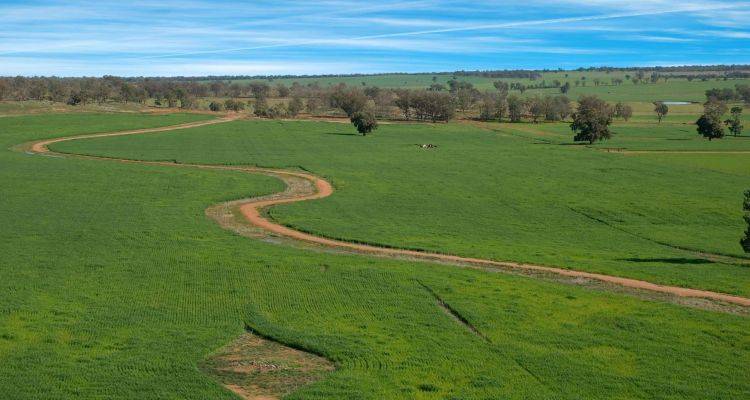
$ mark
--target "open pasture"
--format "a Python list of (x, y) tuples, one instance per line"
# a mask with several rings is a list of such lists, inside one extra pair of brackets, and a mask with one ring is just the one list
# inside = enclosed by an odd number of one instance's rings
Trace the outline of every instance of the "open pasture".
[[(280, 191), (280, 183), (272, 178), (244, 174), (29, 155), (6, 150), (0, 153), (3, 211), (0, 269), (0, 392), (19, 398), (130, 398), (134, 397), (233, 398), (231, 394), (195, 368), (200, 361), (241, 334), (244, 324), (273, 339), (323, 355), (336, 363), (337, 370), (288, 397), (302, 399), (329, 398), (603, 398), (738, 398), (748, 393), (746, 366), (750, 356), (747, 317), (689, 308), (523, 277), (442, 266), (296, 249), (237, 236), (223, 230), (203, 215), (205, 207), (224, 200)], [(274, 209), (274, 217), (311, 223), (332, 234), (342, 218), (330, 221), (326, 203), (336, 202), (342, 214), (357, 214), (370, 227), (353, 233), (368, 236), (380, 229), (393, 245), (417, 228), (426, 245), (484, 253), (513, 235), (491, 236), (494, 246), (480, 243), (472, 248), (454, 239), (468, 229), (460, 224), (448, 231), (414, 223), (437, 220), (447, 228), (459, 219), (429, 218), (435, 203), (424, 200), (438, 178), (425, 171), (441, 166), (440, 183), (456, 196), (438, 199), (450, 206), (474, 206), (471, 211), (453, 207), (464, 219), (473, 214), (490, 215), (471, 199), (489, 201), (507, 217), (520, 210), (506, 205), (491, 180), (472, 192), (460, 190), (474, 186), (455, 166), (467, 161), (466, 151), (476, 155), (476, 164), (487, 163), (486, 147), (500, 159), (538, 148), (527, 140), (465, 125), (384, 126), (373, 138), (351, 137), (344, 125), (302, 122), (238, 122), (191, 130), (58, 144), (60, 150), (182, 161), (199, 158), (206, 163), (247, 163), (312, 169), (336, 182), (338, 193), (327, 200)], [(205, 117), (124, 115), (62, 115), (0, 118), (0, 140), (5, 148), (40, 137), (174, 124)], [(596, 228), (581, 217), (574, 224), (618, 243), (620, 248), (666, 257), (684, 257), (687, 267), (678, 274), (675, 261), (624, 262), (665, 280), (688, 282), (701, 274), (706, 279), (718, 276), (710, 285), (744, 293), (744, 283), (731, 287), (729, 274), (742, 283), (742, 268), (701, 262), (697, 258), (615, 235), (616, 229)], [(396, 211), (414, 201), (422, 202), (423, 214), (400, 221), (381, 210)], [(483, 169), (486, 177), (513, 175), (513, 160)], [(477, 335), (442, 309), (440, 303), (447, 304), (482, 334)], [(358, 150), (372, 153), (369, 164), (360, 159), (356, 168), (333, 169), (358, 159)], [(515, 245), (523, 255), (528, 247), (517, 245), (524, 235), (494, 253), (507, 256)], [(437, 142), (436, 152), (417, 152), (412, 142)], [(521, 214), (493, 232), (509, 229), (518, 236)], [(381, 218), (397, 225), (404, 234), (396, 238)], [(555, 208), (544, 213), (554, 224), (562, 219)], [(542, 237), (539, 255), (556, 249)], [(462, 137), (469, 147), (460, 149), (451, 137)], [(584, 161), (591, 162), (605, 155), (591, 151)], [(613, 246), (593, 255), (614, 257)], [(397, 218), (421, 210), (413, 205)], [(421, 179), (404, 182), (408, 171)], [(373, 185), (373, 174), (380, 174), (381, 186)]]
[[(704, 168), (659, 159), (598, 151), (583, 146), (551, 141), (536, 131), (539, 127), (551, 129), (554, 135), (563, 135), (566, 124), (533, 125), (469, 124), (384, 124), (373, 136), (357, 137), (345, 123), (239, 121), (217, 126), (204, 127), (176, 133), (161, 133), (131, 137), (105, 138), (56, 144), (52, 148), (60, 151), (136, 159), (306, 169), (330, 180), (337, 190), (332, 197), (319, 201), (274, 207), (269, 213), (277, 220), (304, 231), (359, 242), (501, 260), (528, 262), (636, 278), (661, 283), (746, 295), (750, 292), (750, 268), (734, 264), (746, 261), (738, 242), (743, 227), (739, 204), (750, 171)], [(699, 253), (713, 253), (738, 257), (736, 261), (721, 264), (704, 258)], [(650, 127), (640, 128), (635, 124), (622, 134), (637, 143)], [(422, 150), (416, 144), (434, 143), (438, 149)]]

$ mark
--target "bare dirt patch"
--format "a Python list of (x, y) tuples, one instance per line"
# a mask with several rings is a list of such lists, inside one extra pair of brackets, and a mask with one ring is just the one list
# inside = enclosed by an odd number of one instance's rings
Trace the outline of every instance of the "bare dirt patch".
[(321, 357), (285, 346), (281, 344), (261, 337), (248, 331), (235, 340), (200, 363), (199, 369), (206, 374), (213, 377), (228, 389), (244, 399), (255, 400), (264, 400), (277, 399), (321, 378), (334, 369), (333, 363)]

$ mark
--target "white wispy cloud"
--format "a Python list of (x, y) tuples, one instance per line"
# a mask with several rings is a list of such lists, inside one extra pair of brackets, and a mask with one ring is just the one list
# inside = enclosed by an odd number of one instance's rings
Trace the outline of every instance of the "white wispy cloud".
[[(496, 30), (522, 27), (560, 25), (585, 22), (660, 15), (683, 13), (691, 13), (710, 10), (714, 11), (731, 9), (748, 5), (744, 3), (740, 5), (734, 4), (717, 4), (710, 7), (691, 4), (686, 6), (663, 8), (659, 9), (653, 8), (628, 12), (623, 12), (572, 17), (528, 20), (489, 24), (471, 25), (423, 30), (409, 31), (348, 37), (339, 40), (360, 41), (401, 37), (430, 35), (485, 30)], [(300, 40), (293, 43), (271, 44), (256, 46), (228, 48), (168, 54), (153, 57), (177, 57), (202, 54), (214, 54), (275, 48), (281, 47), (306, 46), (320, 44), (320, 39)]]
[(608, 38), (616, 40), (635, 41), (647, 42), (666, 43), (681, 43), (696, 42), (698, 39), (687, 37), (681, 37), (671, 36), (655, 35), (639, 34), (637, 35), (629, 35), (611, 36)]
[(115, 75), (124, 76), (144, 75), (141, 71), (149, 71), (146, 75), (175, 76), (221, 75), (228, 74), (234, 75), (291, 74), (324, 74), (333, 71), (344, 71), (341, 73), (352, 73), (360, 71), (377, 72), (382, 65), (374, 64), (338, 62), (317, 62), (262, 60), (249, 61), (221, 60), (176, 64), (169, 62), (153, 62), (142, 65), (135, 69), (132, 65), (114, 62), (92, 64), (84, 61), (74, 60), (64, 60), (52, 58), (0, 57), (0, 75), (14, 75), (19, 68), (24, 68), (25, 75), (90, 76)]
[[(647, 0), (484, 0), (469, 2), (450, 0), (381, 1), (368, 3), (352, 0), (259, 0), (254, 2), (194, 0), (131, 1), (39, 0), (35, 2), (0, 2), (0, 74), (28, 74), (57, 69), (63, 73), (161, 74), (218, 73), (293, 73), (288, 71), (340, 73), (380, 70), (428, 70), (575, 66), (610, 64), (638, 64), (644, 60), (669, 59), (733, 61), (742, 55), (741, 41), (750, 38), (750, 2), (722, 0)], [(695, 43), (718, 42), (705, 52)], [(639, 42), (638, 49), (617, 42)]]

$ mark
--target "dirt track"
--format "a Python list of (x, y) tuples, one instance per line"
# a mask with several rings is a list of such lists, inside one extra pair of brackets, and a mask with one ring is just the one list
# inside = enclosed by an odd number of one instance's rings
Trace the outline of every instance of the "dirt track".
[[(265, 231), (288, 238), (327, 247), (352, 251), (358, 253), (400, 258), (405, 258), (461, 265), (471, 265), (555, 275), (563, 277), (587, 279), (632, 289), (649, 291), (679, 297), (704, 299), (750, 307), (750, 298), (696, 289), (660, 285), (645, 281), (601, 274), (537, 265), (483, 259), (409, 250), (395, 249), (354, 243), (317, 236), (295, 230), (272, 221), (262, 215), (262, 210), (275, 205), (324, 198), (333, 194), (333, 186), (323, 179), (309, 173), (262, 168), (190, 164), (182, 164), (75, 155), (67, 155), (76, 157), (152, 165), (188, 167), (207, 169), (230, 170), (264, 174), (282, 179), (290, 186), (290, 181), (304, 181), (307, 185), (298, 185), (301, 189), (286, 191), (275, 195), (241, 200), (226, 204), (239, 207), (241, 213), (250, 224)], [(45, 153), (65, 156), (66, 154), (50, 152), (48, 145), (64, 141), (169, 131), (221, 123), (236, 120), (235, 115), (220, 119), (163, 127), (108, 133), (73, 136), (37, 141), (20, 148), (32, 153)]]

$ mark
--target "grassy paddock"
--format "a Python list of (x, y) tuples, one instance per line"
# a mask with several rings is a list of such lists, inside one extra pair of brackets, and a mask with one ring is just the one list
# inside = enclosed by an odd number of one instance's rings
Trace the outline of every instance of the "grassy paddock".
[[(282, 184), (270, 178), (225, 171), (205, 171), (37, 156), (0, 150), (0, 320), (0, 392), (7, 398), (134, 398), (227, 399), (233, 396), (196, 370), (196, 363), (240, 334), (243, 323), (284, 342), (320, 353), (337, 363), (338, 371), (289, 397), (296, 399), (349, 398), (485, 399), (490, 398), (741, 398), (749, 392), (746, 366), (750, 360), (747, 318), (680, 307), (520, 277), (457, 269), (453, 267), (302, 251), (239, 237), (221, 229), (203, 215), (204, 207), (223, 200), (279, 191)], [(199, 158), (206, 162), (250, 162), (314, 168), (311, 152), (336, 145), (339, 151), (326, 153), (329, 169), (316, 172), (332, 176), (342, 197), (364, 185), (372, 202), (360, 204), (357, 195), (338, 221), (358, 213), (376, 227), (381, 204), (395, 211), (443, 185), (402, 192), (388, 186), (398, 182), (389, 171), (410, 169), (431, 159), (465, 159), (465, 153), (449, 137), (461, 136), (472, 149), (490, 148), (502, 158), (534, 146), (513, 147), (516, 140), (459, 126), (386, 127), (371, 139), (344, 135), (351, 129), (340, 124), (235, 123), (214, 131), (197, 130), (131, 137), (122, 142), (85, 141), (99, 152), (158, 157)], [(189, 116), (75, 115), (0, 118), (1, 148), (41, 137), (163, 125), (194, 120)], [(422, 285), (426, 285), (490, 339), (485, 341), (445, 314)], [(481, 194), (496, 185), (486, 183), (443, 200), (458, 205), (466, 199), (496, 198), (497, 193)], [(411, 141), (437, 141), (440, 152), (413, 153)], [(454, 165), (443, 165), (443, 184), (467, 179)], [(337, 175), (334, 169), (356, 155), (360, 167), (341, 169), (351, 175)], [(689, 265), (709, 277), (717, 273), (718, 266)], [(381, 173), (382, 186), (366, 184), (374, 172)], [(437, 178), (426, 175), (403, 184), (419, 185)], [(515, 209), (503, 198), (492, 210)], [(397, 156), (416, 160), (412, 165), (394, 164)], [(358, 147), (371, 153), (371, 164), (359, 153), (351, 154)], [(445, 230), (420, 232), (421, 238), (445, 234)], [(142, 139), (158, 138), (146, 154)], [(328, 229), (326, 212), (313, 222)], [(463, 217), (484, 211), (480, 209), (462, 211)], [(487, 174), (514, 176), (513, 170)], [(294, 217), (292, 208), (279, 214)], [(315, 215), (303, 207), (300, 215)], [(588, 229), (584, 218), (578, 226)]]
[[(303, 168), (329, 178), (338, 191), (326, 200), (278, 206), (270, 210), (273, 217), (291, 226), (335, 238), (478, 257), (538, 263), (637, 278), (662, 283), (750, 295), (750, 267), (709, 262), (677, 247), (738, 256), (743, 256), (738, 241), (743, 229), (740, 204), (750, 171), (742, 171), (737, 157), (716, 161), (714, 169), (652, 156), (609, 154), (569, 143), (571, 135), (565, 124), (515, 125), (487, 124), (484, 130), (467, 124), (427, 125), (383, 125), (373, 136), (357, 137), (349, 125), (317, 122), (242, 121), (180, 132), (62, 143), (53, 148), (62, 151), (150, 160), (169, 159), (192, 163), (243, 164), (288, 168)], [(625, 124), (616, 127), (618, 139), (600, 146), (660, 149), (659, 144), (680, 149), (745, 148), (746, 137), (712, 142), (686, 139), (695, 135), (682, 126)], [(435, 143), (439, 148), (428, 152), (417, 147), (419, 143)]]

